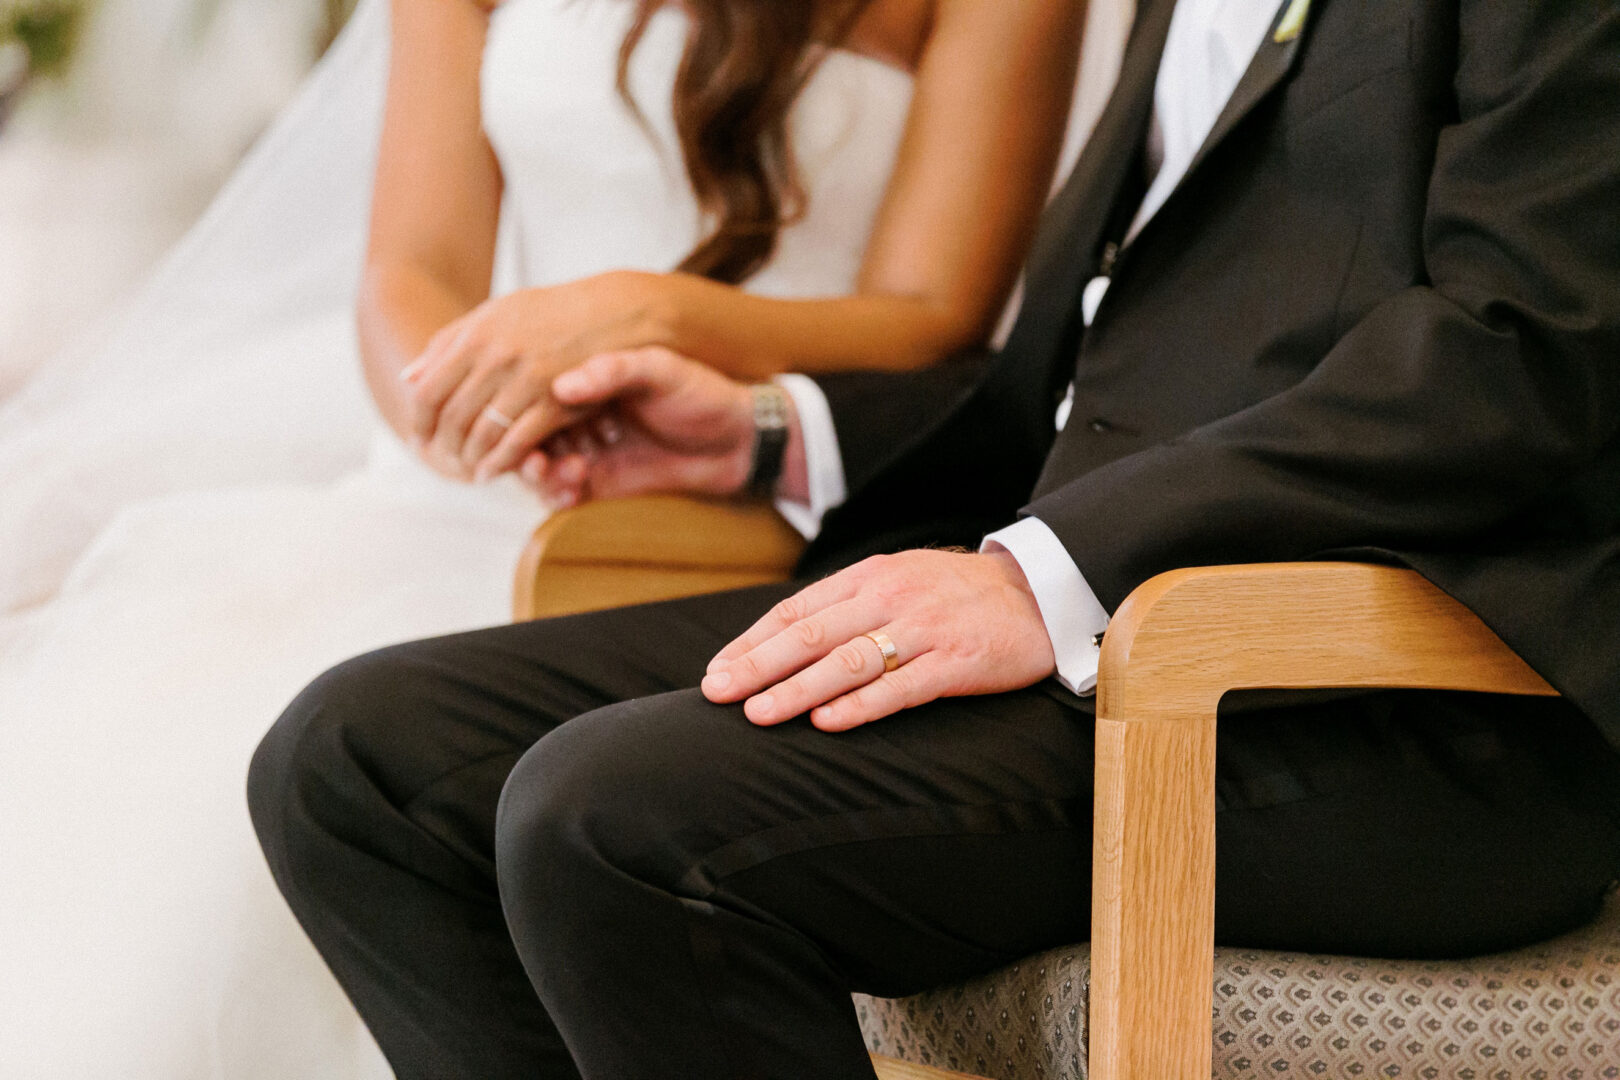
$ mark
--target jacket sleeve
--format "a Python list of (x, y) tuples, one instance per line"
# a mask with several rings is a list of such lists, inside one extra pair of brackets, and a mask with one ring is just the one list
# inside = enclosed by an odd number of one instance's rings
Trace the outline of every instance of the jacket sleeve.
[(1440, 136), (1422, 232), (1428, 282), (1392, 295), (1343, 336), (1308, 377), (1288, 390), (1236, 414), (1088, 473), (1025, 507), (1053, 530), (1110, 611), (1140, 582), (1171, 568), (1221, 562), (1287, 560), (1352, 546), (1420, 549), (1462, 545), (1534, 515), (1539, 502), (1570, 483), (1620, 435), (1620, 8), (1611, 1), (1508, 4), (1463, 0), (1455, 89), (1459, 116)]
[(859, 491), (910, 446), (950, 416), (972, 392), (994, 361), (991, 353), (973, 352), (954, 356), (928, 368), (907, 372), (861, 371), (815, 377), (828, 402), (842, 455), (848, 490)]

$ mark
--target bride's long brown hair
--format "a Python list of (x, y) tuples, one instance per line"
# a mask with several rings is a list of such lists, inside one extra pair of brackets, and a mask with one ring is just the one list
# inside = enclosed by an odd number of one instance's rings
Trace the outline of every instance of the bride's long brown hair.
[[(804, 214), (805, 200), (787, 129), (790, 108), (830, 46), (842, 41), (871, 0), (681, 0), (692, 26), (674, 89), (674, 117), (686, 171), (712, 229), (678, 269), (735, 285), (745, 280), (769, 262), (782, 227)], [(635, 110), (628, 79), (629, 63), (652, 18), (667, 0), (637, 0), (637, 13), (620, 49), (617, 86), (621, 97)]]

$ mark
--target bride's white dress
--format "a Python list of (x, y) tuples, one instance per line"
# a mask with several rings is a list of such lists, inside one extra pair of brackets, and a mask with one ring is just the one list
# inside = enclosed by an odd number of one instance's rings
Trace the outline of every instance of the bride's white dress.
[[(206, 216), (130, 303), (0, 407), (0, 1077), (12, 1080), (352, 1080), (387, 1075), (376, 1049), (275, 892), (249, 829), (241, 787), (251, 752), (266, 727), (304, 683), (338, 660), (387, 643), (503, 621), (515, 557), (545, 510), (514, 481), (467, 488), (429, 474), (380, 427), (362, 387), (351, 322), (386, 58), (386, 3), (365, 0), (344, 38)], [(669, 99), (687, 25), (677, 9), (657, 14), (632, 66), (632, 88), (653, 128), (651, 140), (616, 98), (613, 72), (629, 9), (623, 0), (508, 0), (493, 16), (483, 70), (484, 121), (506, 178), (499, 280), (504, 288), (560, 282), (614, 268), (669, 269), (696, 243), (701, 223), (676, 151)], [(872, 60), (835, 52), (806, 89), (793, 117), (795, 146), (810, 192), (810, 214), (785, 232), (776, 258), (748, 287), (784, 297), (848, 292), (901, 137), (912, 88), (905, 74)], [(1075, 133), (1087, 131), (1111, 80), (1126, 19), (1119, 5), (1095, 4)]]
[[(264, 286), (249, 272), (225, 281), (195, 271), (191, 293), (145, 302), (140, 325), (114, 327), (86, 354), (65, 361), (0, 414), (0, 570), (12, 612), (0, 618), (0, 1076), (22, 1080), (308, 1080), (382, 1074), (375, 1050), (274, 890), (249, 829), (240, 785), (255, 741), (299, 687), (335, 661), (385, 643), (503, 621), (515, 558), (544, 509), (515, 481), (470, 488), (434, 477), (383, 431), (363, 396), (349, 321), (350, 289), (306, 273), (271, 312), (236, 294)], [(656, 16), (632, 66), (632, 87), (655, 131), (651, 141), (614, 96), (614, 66), (629, 7), (617, 0), (508, 0), (493, 17), (483, 69), (485, 124), (506, 175), (503, 273), (508, 286), (552, 284), (619, 267), (669, 269), (699, 238), (700, 216), (679, 164), (669, 95), (685, 37), (685, 17), (672, 9)], [(809, 216), (785, 232), (778, 256), (748, 287), (784, 297), (848, 292), (900, 138), (912, 87), (905, 74), (871, 60), (836, 52), (808, 86), (794, 116), (795, 145), (811, 197)], [(289, 258), (336, 258), (331, 236), (287, 246)], [(337, 116), (363, 139), (375, 117)], [(122, 334), (140, 353), (108, 348)]]

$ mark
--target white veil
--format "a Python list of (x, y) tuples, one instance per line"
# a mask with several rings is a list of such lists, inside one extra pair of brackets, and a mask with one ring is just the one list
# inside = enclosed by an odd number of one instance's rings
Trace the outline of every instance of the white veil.
[(28, 412), (46, 406), (70, 381), (119, 374), (107, 368), (132, 364), (132, 355), (167, 353), (172, 363), (177, 347), (235, 327), (241, 329), (308, 313), (312, 304), (327, 305), (352, 298), (363, 238), (387, 66), (387, 0), (363, 0), (350, 22), (291, 103), (253, 148), (207, 210), (146, 281), (108, 320), (81, 338), (54, 361), (7, 410), (20, 404)]
[(124, 508), (144, 498), (227, 483), (320, 481), (360, 462), (373, 425), (355, 360), (351, 313), (363, 249), (387, 68), (387, 0), (363, 0), (351, 21), (289, 106), (254, 147), (204, 215), (124, 304), (52, 361), (0, 409), (0, 612), (48, 598), (86, 544)]

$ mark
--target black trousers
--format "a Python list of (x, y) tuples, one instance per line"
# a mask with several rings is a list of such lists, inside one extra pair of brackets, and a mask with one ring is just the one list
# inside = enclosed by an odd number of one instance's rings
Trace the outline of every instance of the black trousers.
[[(788, 590), (776, 587), (472, 633), (386, 649), (331, 670), (294, 701), (258, 750), (249, 780), (251, 811), (277, 882), (402, 1078), (754, 1079), (871, 1077), (848, 992), (900, 995), (988, 970), (1035, 950), (1085, 938), (1089, 925), (1092, 717), (1042, 688), (993, 697), (947, 700), (838, 736), (799, 722), (764, 730), (691, 690), (711, 655)], [(1558, 932), (1590, 918), (1620, 867), (1620, 834), (1612, 801), (1620, 764), (1586, 721), (1561, 702), (1424, 694), (1381, 694), (1225, 716), (1219, 730), (1217, 927), (1224, 942), (1373, 955), (1433, 956), (1495, 950)]]

